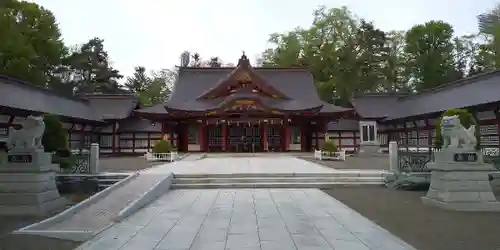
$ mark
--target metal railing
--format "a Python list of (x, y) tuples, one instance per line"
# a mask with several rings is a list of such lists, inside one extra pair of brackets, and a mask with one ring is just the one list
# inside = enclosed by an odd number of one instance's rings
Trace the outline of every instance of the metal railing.
[(431, 172), (426, 166), (427, 163), (434, 160), (434, 155), (435, 149), (430, 149), (426, 151), (412, 150), (408, 150), (406, 149), (402, 150), (398, 149), (398, 155), (397, 153), (398, 161), (398, 168), (400, 172)]

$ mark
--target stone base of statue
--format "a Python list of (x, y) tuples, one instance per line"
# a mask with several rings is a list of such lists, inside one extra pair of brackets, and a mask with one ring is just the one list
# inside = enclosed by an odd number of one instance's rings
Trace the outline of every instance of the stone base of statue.
[(489, 182), (489, 174), (494, 171), (492, 165), (483, 163), (482, 153), (460, 148), (446, 149), (440, 152), (435, 152), (435, 161), (427, 164), (427, 166), (431, 171), (431, 184), (426, 196), (420, 198), (424, 204), (439, 207), (446, 210), (463, 211), (500, 211), (500, 202), (497, 201)]
[(0, 165), (0, 215), (7, 216), (31, 215), (32, 216), (44, 216), (64, 209), (66, 205), (65, 199), (61, 198), (57, 189), (54, 170), (56, 165), (51, 163), (51, 154), (43, 152), (43, 149), (30, 149), (26, 150), (17, 150), (8, 153), (8, 160), (6, 164)]
[(378, 143), (366, 143), (364, 142), (359, 145), (359, 149), (357, 155), (357, 156), (362, 157), (374, 157), (381, 156), (380, 149), (380, 144)]

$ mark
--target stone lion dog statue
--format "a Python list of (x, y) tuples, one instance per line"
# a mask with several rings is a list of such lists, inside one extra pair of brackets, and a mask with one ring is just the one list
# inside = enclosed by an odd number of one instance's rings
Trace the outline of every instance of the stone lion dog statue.
[(17, 130), (12, 127), (9, 128), (9, 134), (7, 143), (7, 147), (9, 150), (30, 149), (36, 149), (43, 148), (42, 141), (43, 134), (45, 129), (45, 124), (42, 117), (38, 116), (28, 116), (23, 124), (23, 126), (21, 129)]
[(469, 129), (467, 129), (462, 125), (460, 121), (459, 116), (455, 115), (451, 116), (447, 116), (443, 117), (440, 124), (441, 126), (441, 132), (443, 139), (443, 148), (464, 148), (473, 150), (475, 147), (477, 142), (475, 134), (475, 125), (471, 125)]

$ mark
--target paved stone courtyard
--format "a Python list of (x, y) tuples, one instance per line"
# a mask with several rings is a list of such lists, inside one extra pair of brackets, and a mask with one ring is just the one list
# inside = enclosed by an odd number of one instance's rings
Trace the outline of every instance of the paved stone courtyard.
[(291, 250), (295, 249), (320, 250), (336, 249), (357, 250), (376, 250), (415, 249), (402, 241), (351, 209), (317, 189), (251, 189), (228, 190), (175, 190), (169, 192), (131, 217), (105, 231), (92, 240), (80, 246), (78, 250), (154, 250), (223, 250), (227, 249), (250, 250)]
[[(176, 174), (189, 174), (208, 173), (212, 174), (243, 173), (328, 173), (332, 173), (342, 171), (355, 171), (358, 169), (347, 170), (349, 169), (338, 170), (320, 165), (309, 161), (290, 156), (278, 156), (276, 157), (236, 157), (206, 158), (195, 161), (182, 161), (160, 165), (148, 170), (150, 172), (172, 172)], [(369, 169), (360, 171), (368, 171), (380, 172), (380, 170), (367, 170)]]

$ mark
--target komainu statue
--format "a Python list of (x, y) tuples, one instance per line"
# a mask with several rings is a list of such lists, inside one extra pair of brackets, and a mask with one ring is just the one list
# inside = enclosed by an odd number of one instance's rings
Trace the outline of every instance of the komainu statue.
[(38, 149), (43, 148), (42, 141), (43, 134), (45, 129), (45, 124), (42, 117), (36, 116), (28, 116), (23, 124), (23, 126), (21, 129), (17, 130), (12, 127), (9, 128), (9, 134), (7, 143), (7, 147), (9, 150), (19, 150)]
[(467, 149), (474, 150), (477, 142), (475, 134), (475, 125), (471, 125), (469, 129), (465, 129), (461, 123), (458, 115), (454, 115), (452, 116), (446, 116), (442, 118), (441, 123), (441, 132), (443, 139), (443, 149), (450, 148), (462, 148)]

